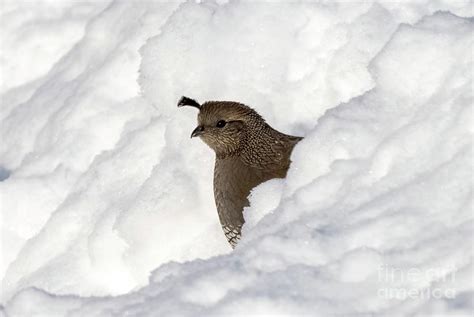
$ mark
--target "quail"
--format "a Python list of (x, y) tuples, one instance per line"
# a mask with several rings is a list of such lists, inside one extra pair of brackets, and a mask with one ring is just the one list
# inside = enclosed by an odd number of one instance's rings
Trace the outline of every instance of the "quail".
[(249, 206), (248, 196), (253, 188), (261, 183), (274, 178), (285, 178), (290, 164), (290, 156), (294, 146), (303, 138), (284, 134), (274, 129), (253, 109), (241, 103), (229, 101), (207, 101), (201, 105), (197, 101), (183, 96), (178, 103), (178, 107), (191, 106), (199, 109), (198, 120), (198, 126), (192, 131), (191, 138), (198, 137), (208, 145), (215, 153), (214, 182), (214, 197), (220, 222), (225, 235), (231, 247), (235, 248), (241, 237), (241, 229), (244, 223), (243, 211), (244, 207)]

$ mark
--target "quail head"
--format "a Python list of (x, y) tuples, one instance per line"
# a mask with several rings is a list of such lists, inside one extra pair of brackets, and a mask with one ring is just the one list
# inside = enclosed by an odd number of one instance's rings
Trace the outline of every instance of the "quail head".
[(240, 239), (242, 225), (244, 224), (243, 209), (249, 205), (248, 196), (252, 189), (261, 183), (274, 178), (284, 178), (290, 165), (290, 156), (294, 147), (302, 138), (281, 133), (269, 126), (265, 121), (255, 110), (241, 103), (228, 101), (207, 101), (201, 105), (197, 101), (183, 96), (178, 103), (178, 107), (185, 106), (191, 106), (199, 109), (198, 120), (198, 125), (192, 132), (191, 137), (200, 137), (216, 154), (214, 173), (214, 196), (218, 214), (224, 233), (230, 245), (234, 248)]

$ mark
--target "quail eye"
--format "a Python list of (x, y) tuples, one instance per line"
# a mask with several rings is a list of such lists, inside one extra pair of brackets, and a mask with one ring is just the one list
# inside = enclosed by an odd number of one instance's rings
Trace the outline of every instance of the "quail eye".
[(222, 120), (221, 120), (217, 122), (216, 127), (221, 128), (225, 126), (226, 125), (226, 121)]

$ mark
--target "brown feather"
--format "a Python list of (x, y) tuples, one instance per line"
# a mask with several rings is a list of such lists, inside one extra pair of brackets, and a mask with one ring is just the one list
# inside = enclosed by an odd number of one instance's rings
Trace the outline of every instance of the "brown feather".
[[(214, 172), (214, 197), (220, 221), (225, 235), (230, 245), (234, 248), (240, 239), (242, 227), (244, 223), (243, 212), (244, 207), (249, 206), (248, 196), (254, 187), (268, 180), (275, 178), (285, 178), (291, 162), (290, 158), (293, 148), (303, 138), (284, 134), (270, 127), (260, 115), (253, 109), (241, 103), (226, 101), (210, 101), (202, 104), (198, 117), (199, 137), (215, 151), (216, 157)], [(225, 122), (223, 127), (219, 127), (219, 121)]]

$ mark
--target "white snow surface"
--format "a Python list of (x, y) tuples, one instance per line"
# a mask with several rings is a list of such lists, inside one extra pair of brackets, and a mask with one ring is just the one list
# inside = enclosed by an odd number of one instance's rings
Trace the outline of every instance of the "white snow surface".
[[(2, 306), (0, 316), (128, 316), (291, 315), (329, 316), (338, 315), (471, 316), (473, 305), (473, 4), (469, 1), (294, 1), (283, 2), (243, 1), (215, 1), (1, 2), (1, 48), (0, 169)], [(254, 107), (272, 126), (283, 132), (306, 137), (296, 146), (287, 178), (269, 181), (252, 190), (241, 243), (232, 251), (224, 238), (217, 217), (212, 194), (213, 153), (201, 141), (188, 138), (196, 123), (196, 109), (175, 107), (181, 95), (204, 100), (236, 100)]]

